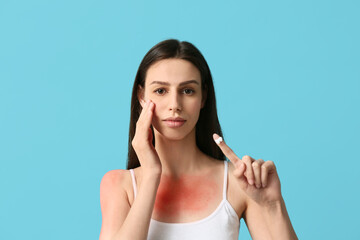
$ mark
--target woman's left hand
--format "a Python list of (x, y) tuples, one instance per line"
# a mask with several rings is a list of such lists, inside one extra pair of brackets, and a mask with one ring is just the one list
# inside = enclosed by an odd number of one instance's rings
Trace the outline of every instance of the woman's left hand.
[(262, 206), (268, 206), (278, 202), (282, 199), (280, 181), (274, 163), (271, 161), (265, 161), (261, 159), (256, 160), (246, 155), (241, 159), (237, 157), (237, 156), (227, 144), (223, 141), (219, 141), (219, 135), (213, 133), (213, 138), (226, 157), (231, 161), (235, 168), (233, 174), (236, 178), (241, 189), (253, 200)]

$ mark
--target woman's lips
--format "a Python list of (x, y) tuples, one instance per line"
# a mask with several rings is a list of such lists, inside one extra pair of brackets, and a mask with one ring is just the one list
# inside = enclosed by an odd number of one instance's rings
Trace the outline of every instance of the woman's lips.
[(164, 120), (168, 127), (175, 128), (181, 127), (185, 122), (187, 120)]

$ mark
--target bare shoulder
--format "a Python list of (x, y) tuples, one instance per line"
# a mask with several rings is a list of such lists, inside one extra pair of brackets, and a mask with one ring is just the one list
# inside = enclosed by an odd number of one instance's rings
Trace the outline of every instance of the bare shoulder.
[[(115, 170), (111, 170), (106, 173), (103, 177), (100, 186), (100, 197), (109, 195), (110, 196), (116, 194), (126, 195), (127, 201), (131, 207), (134, 200), (134, 196), (133, 185), (131, 175), (129, 170), (117, 169)], [(134, 169), (135, 180), (137, 183), (137, 185), (141, 184), (141, 166)], [(117, 196), (112, 196), (115, 197)]]
[(227, 192), (228, 200), (233, 207), (237, 214), (240, 220), (240, 218), (242, 218), (247, 205), (247, 199), (246, 195), (241, 189), (238, 185), (238, 182), (236, 178), (233, 174), (233, 172), (235, 169), (234, 165), (230, 162), (228, 162), (229, 169), (228, 180), (228, 188)]
[(103, 188), (115, 188), (122, 187), (127, 178), (128, 172), (128, 170), (118, 169), (114, 170), (111, 170), (105, 173), (101, 181), (100, 187)]
[(119, 169), (115, 170), (112, 170), (105, 173), (101, 181), (100, 186), (100, 201), (102, 216), (102, 224), (100, 236), (100, 239), (110, 239), (120, 228), (128, 213), (130, 209), (127, 186), (130, 177), (129, 170), (124, 170)]
[(115, 170), (111, 170), (104, 174), (100, 184), (100, 200), (103, 200), (107, 198), (112, 198), (112, 199), (120, 197), (124, 198), (124, 197), (128, 198), (127, 195), (127, 183), (129, 179), (129, 171), (127, 170), (117, 169)]

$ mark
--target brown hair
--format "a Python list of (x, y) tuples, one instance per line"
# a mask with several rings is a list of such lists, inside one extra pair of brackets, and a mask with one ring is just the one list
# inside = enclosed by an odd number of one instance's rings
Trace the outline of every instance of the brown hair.
[[(196, 125), (196, 143), (198, 148), (204, 153), (214, 158), (222, 161), (225, 160), (225, 156), (213, 140), (212, 134), (216, 133), (222, 136), (222, 133), (217, 114), (215, 94), (211, 73), (207, 63), (200, 51), (192, 44), (188, 42), (175, 39), (169, 39), (158, 43), (148, 51), (141, 62), (136, 75), (132, 91), (130, 124), (129, 129), (128, 154), (127, 170), (141, 166), (136, 153), (131, 145), (135, 134), (136, 123), (138, 120), (142, 108), (138, 100), (138, 87), (141, 86), (144, 90), (145, 84), (145, 80), (147, 71), (151, 65), (158, 61), (165, 59), (174, 58), (186, 60), (192, 63), (200, 71), (203, 96), (206, 96), (206, 100), (204, 106), (200, 111), (199, 119)], [(152, 143), (155, 147), (155, 136)], [(203, 92), (206, 91), (206, 95)], [(151, 128), (153, 132), (152, 125)]]

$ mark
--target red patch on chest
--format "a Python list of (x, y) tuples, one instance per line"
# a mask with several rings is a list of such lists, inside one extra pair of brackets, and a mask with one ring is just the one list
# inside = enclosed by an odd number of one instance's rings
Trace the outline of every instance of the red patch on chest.
[(209, 201), (214, 198), (218, 188), (219, 188), (218, 184), (212, 180), (203, 176), (200, 177), (196, 176), (186, 176), (178, 178), (177, 179), (165, 176), (162, 176), (160, 184), (158, 189), (155, 203), (154, 208), (159, 214), (169, 216), (174, 216), (180, 212), (200, 211), (205, 210), (207, 206)]

